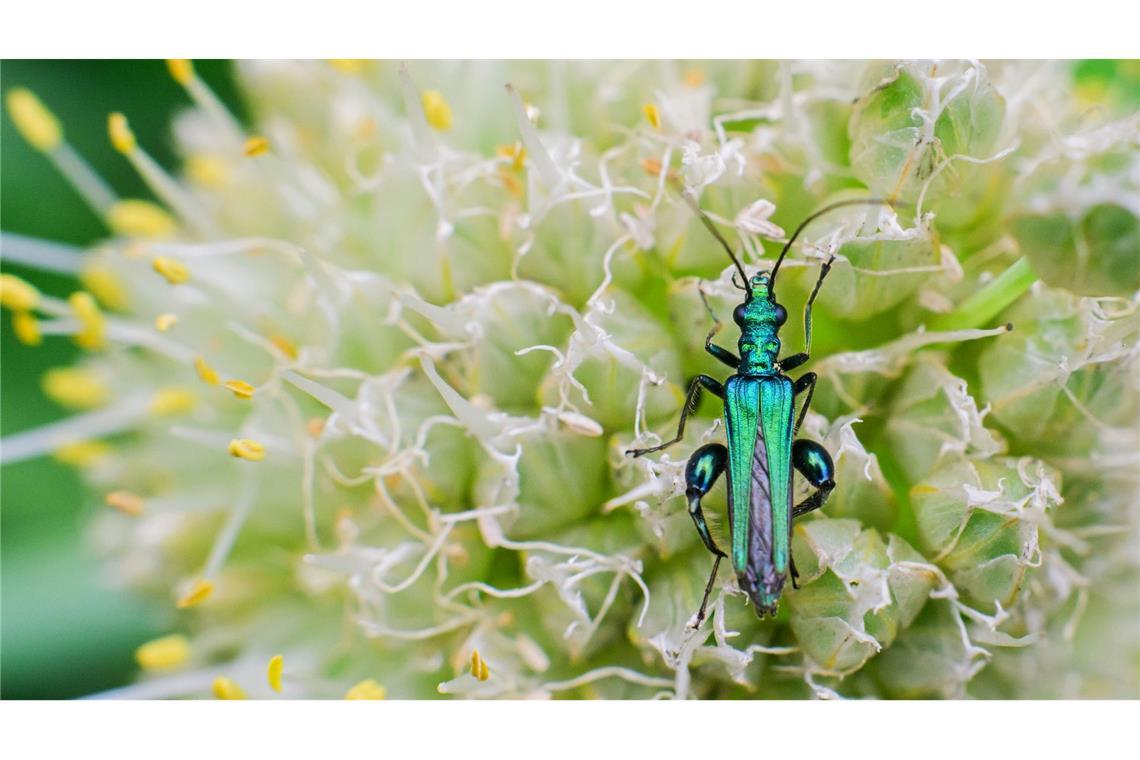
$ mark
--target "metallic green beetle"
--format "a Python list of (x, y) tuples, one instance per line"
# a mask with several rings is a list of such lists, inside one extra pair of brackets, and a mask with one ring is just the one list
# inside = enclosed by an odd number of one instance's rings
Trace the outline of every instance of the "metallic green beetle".
[[(799, 225), (784, 246), (770, 274), (765, 271), (749, 278), (732, 248), (693, 200), (684, 196), (728, 254), (744, 281), (745, 300), (734, 309), (733, 318), (740, 329), (739, 357), (712, 342), (721, 325), (709, 309), (715, 324), (706, 339), (705, 349), (716, 358), (737, 371), (723, 384), (708, 375), (698, 375), (689, 387), (675, 438), (656, 447), (626, 451), (635, 457), (659, 451), (682, 440), (687, 416), (695, 409), (702, 387), (723, 400), (727, 445), (712, 443), (697, 449), (687, 461), (686, 480), (689, 511), (701, 539), (716, 557), (695, 624), (700, 627), (723, 553), (711, 536), (700, 503), (727, 465), (731, 559), (741, 587), (751, 599), (759, 616), (774, 615), (789, 571), (795, 585), (796, 573), (790, 546), (792, 520), (821, 507), (835, 487), (833, 461), (824, 447), (811, 440), (795, 439), (811, 401), (818, 376), (810, 371), (793, 382), (784, 372), (806, 363), (811, 348), (811, 307), (834, 260), (834, 255), (822, 265), (818, 280), (804, 307), (805, 351), (780, 359), (779, 328), (787, 321), (786, 309), (776, 301), (775, 282), (781, 263), (796, 238), (810, 222), (838, 207), (860, 204), (884, 204), (880, 199), (859, 199), (834, 203), (812, 214)], [(793, 508), (792, 499), (792, 466), (817, 490)], [(797, 418), (794, 398), (807, 391)]]

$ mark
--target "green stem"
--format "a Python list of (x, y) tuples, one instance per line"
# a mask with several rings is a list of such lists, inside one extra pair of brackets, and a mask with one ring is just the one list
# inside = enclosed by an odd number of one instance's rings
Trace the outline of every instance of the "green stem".
[(929, 328), (938, 331), (978, 328), (984, 326), (1027, 291), (1037, 278), (1024, 255), (997, 277), (967, 299), (950, 313), (939, 316), (930, 322)]

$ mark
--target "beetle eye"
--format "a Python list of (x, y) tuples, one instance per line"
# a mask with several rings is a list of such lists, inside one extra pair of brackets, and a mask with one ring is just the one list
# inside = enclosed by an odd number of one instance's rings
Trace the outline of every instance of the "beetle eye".
[(746, 308), (744, 304), (740, 304), (733, 310), (733, 319), (736, 324), (740, 326), (743, 326), (746, 314)]
[(787, 314), (786, 310), (782, 305), (776, 304), (775, 309), (775, 317), (777, 326), (782, 326), (787, 320)]

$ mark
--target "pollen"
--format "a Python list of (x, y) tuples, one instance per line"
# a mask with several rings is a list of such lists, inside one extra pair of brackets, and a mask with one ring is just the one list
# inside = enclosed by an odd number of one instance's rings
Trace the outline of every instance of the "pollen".
[(80, 275), (80, 281), (85, 288), (93, 294), (98, 301), (109, 309), (117, 311), (125, 311), (129, 304), (129, 296), (122, 282), (112, 269), (102, 265), (93, 265), (84, 269)]
[(246, 140), (243, 150), (246, 156), (253, 157), (261, 155), (269, 151), (270, 145), (269, 140), (263, 136), (252, 136)]
[(292, 360), (296, 360), (298, 356), (298, 351), (296, 345), (286, 337), (279, 335), (274, 335), (269, 339), (271, 344)]
[(657, 106), (652, 103), (646, 103), (643, 107), (643, 113), (648, 123), (655, 129), (660, 129), (660, 115)]
[(224, 387), (231, 391), (237, 397), (243, 399), (249, 399), (254, 395), (255, 389), (251, 384), (242, 380), (234, 379), (224, 382)]
[(89, 441), (77, 441), (60, 446), (53, 453), (54, 458), (61, 463), (81, 468), (93, 465), (111, 453), (111, 447), (103, 441), (91, 440)]
[(200, 379), (207, 384), (212, 385), (218, 385), (220, 381), (218, 374), (206, 361), (203, 357), (199, 356), (194, 359), (194, 367)]
[(206, 579), (197, 579), (189, 588), (183, 596), (179, 598), (176, 604), (177, 608), (184, 609), (196, 606), (208, 599), (213, 593), (215, 588), (213, 583)]
[(82, 291), (72, 293), (68, 300), (74, 316), (80, 322), (80, 330), (74, 335), (74, 340), (80, 347), (90, 350), (102, 349), (105, 345), (106, 321), (92, 294)]
[(193, 64), (191, 60), (187, 59), (168, 59), (167, 64), (168, 70), (172, 78), (179, 84), (184, 86), (190, 83), (194, 79), (195, 75)]
[(110, 396), (109, 389), (99, 374), (87, 369), (75, 367), (59, 367), (48, 370), (43, 376), (41, 385), (45, 395), (61, 405), (71, 409), (91, 409), (104, 405)]
[(191, 391), (185, 388), (175, 386), (159, 390), (153, 397), (148, 410), (153, 416), (171, 416), (186, 413), (193, 409), (197, 402), (197, 396)]
[(357, 683), (348, 690), (345, 695), (345, 700), (383, 700), (386, 696), (386, 689), (374, 679), (366, 679)]
[(111, 143), (115, 150), (123, 154), (130, 154), (137, 146), (136, 138), (125, 116), (121, 113), (116, 112), (109, 115), (108, 120), (108, 132)]
[(228, 677), (220, 676), (213, 681), (212, 688), (214, 694), (217, 699), (224, 700), (243, 700), (247, 698), (245, 691), (234, 681)]
[(139, 646), (135, 652), (135, 660), (143, 670), (152, 671), (164, 671), (173, 670), (181, 667), (187, 663), (191, 654), (191, 648), (189, 642), (183, 635), (174, 634), (152, 640)]
[(358, 74), (363, 71), (367, 63), (367, 59), (328, 59), (328, 63), (340, 72), (348, 74)]
[(283, 661), (283, 656), (279, 654), (272, 657), (269, 662), (267, 670), (267, 679), (270, 686), (274, 691), (280, 693), (282, 689)]
[(265, 449), (263, 445), (250, 439), (232, 439), (227, 448), (229, 454), (234, 457), (256, 462), (261, 461), (265, 458)]
[(188, 268), (179, 260), (169, 257), (160, 256), (155, 258), (152, 262), (152, 266), (154, 270), (165, 278), (170, 284), (175, 285), (186, 283), (190, 278), (190, 273)]
[(108, 224), (114, 232), (124, 236), (149, 239), (159, 239), (168, 237), (175, 231), (177, 224), (170, 214), (154, 203), (139, 199), (127, 199), (116, 202), (108, 212)]
[(470, 662), (470, 673), (480, 681), (486, 681), (489, 677), (489, 671), (487, 663), (481, 656), (477, 650), (473, 650)]
[(154, 324), (156, 329), (160, 332), (166, 332), (176, 325), (178, 321), (177, 315), (170, 313), (164, 313), (155, 317)]
[(12, 320), (12, 326), (14, 334), (18, 341), (27, 346), (34, 347), (42, 344), (42, 336), (38, 321), (34, 315), (26, 311), (14, 312)]
[(145, 505), (143, 499), (135, 493), (124, 490), (117, 490), (107, 493), (104, 500), (106, 505), (122, 513), (132, 517), (137, 517), (143, 514)]
[(6, 94), (6, 104), (12, 121), (24, 139), (36, 149), (42, 152), (50, 152), (60, 145), (63, 139), (63, 132), (57, 119), (32, 92), (24, 88), (13, 88)]
[(21, 278), (10, 274), (0, 274), (0, 305), (18, 312), (32, 310), (38, 305), (40, 296), (39, 290)]
[(525, 148), (521, 142), (517, 142), (512, 145), (501, 145), (496, 148), (496, 154), (504, 158), (512, 159), (511, 170), (516, 171), (520, 171), (524, 167), (527, 153)]
[(422, 93), (421, 101), (426, 119), (433, 128), (440, 131), (444, 131), (451, 128), (453, 121), (451, 108), (440, 91), (428, 90)]

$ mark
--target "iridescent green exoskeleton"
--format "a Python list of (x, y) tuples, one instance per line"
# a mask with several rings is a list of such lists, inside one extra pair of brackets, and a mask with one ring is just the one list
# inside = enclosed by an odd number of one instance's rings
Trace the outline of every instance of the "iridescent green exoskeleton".
[[(821, 507), (835, 487), (833, 462), (825, 448), (815, 441), (795, 438), (810, 404), (818, 376), (809, 371), (793, 382), (785, 372), (808, 361), (811, 341), (811, 308), (835, 257), (825, 262), (804, 309), (805, 351), (780, 359), (779, 330), (788, 317), (785, 308), (776, 301), (775, 284), (780, 265), (795, 239), (812, 220), (836, 208), (858, 204), (882, 204), (877, 198), (837, 202), (809, 216), (791, 235), (770, 273), (763, 272), (749, 278), (733, 250), (706, 215), (686, 196), (703, 223), (723, 246), (743, 279), (744, 301), (734, 309), (733, 319), (740, 328), (739, 356), (712, 342), (721, 325), (709, 308), (715, 324), (704, 342), (707, 352), (737, 371), (723, 383), (707, 375), (698, 375), (690, 385), (675, 438), (658, 446), (625, 452), (636, 457), (664, 449), (682, 440), (687, 417), (695, 408), (702, 387), (723, 400), (727, 445), (712, 443), (697, 449), (687, 461), (686, 480), (689, 511), (702, 541), (716, 557), (695, 624), (701, 624), (721, 559), (726, 556), (711, 536), (700, 503), (727, 466), (731, 560), (741, 588), (750, 596), (759, 616), (774, 615), (789, 571), (795, 584), (796, 573), (790, 547), (792, 520)], [(813, 493), (793, 507), (793, 466), (815, 489)], [(797, 417), (795, 400), (803, 393), (804, 398)]]

